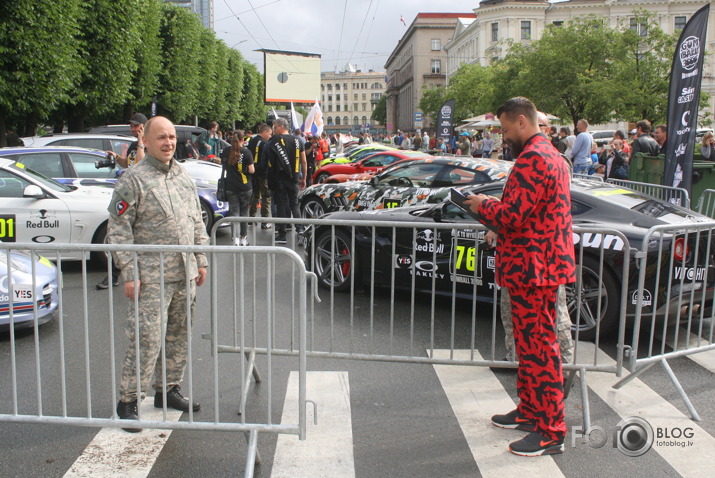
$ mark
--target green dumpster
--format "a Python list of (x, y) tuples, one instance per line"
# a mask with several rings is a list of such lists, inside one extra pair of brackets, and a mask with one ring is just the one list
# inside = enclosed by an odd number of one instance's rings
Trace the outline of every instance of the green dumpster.
[(629, 180), (633, 181), (660, 185), (663, 184), (664, 168), (665, 159), (664, 155), (655, 156), (651, 156), (644, 153), (637, 153), (631, 160), (629, 167)]
[(691, 207), (697, 211), (698, 202), (703, 192), (707, 189), (715, 189), (715, 162), (705, 161), (694, 161), (693, 164), (692, 190), (691, 199)]

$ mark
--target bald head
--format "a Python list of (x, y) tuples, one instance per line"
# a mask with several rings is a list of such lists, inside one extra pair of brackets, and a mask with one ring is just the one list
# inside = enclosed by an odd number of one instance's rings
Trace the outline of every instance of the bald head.
[(540, 131), (548, 136), (550, 133), (550, 121), (547, 115), (541, 111), (537, 111), (537, 119)]
[(150, 119), (145, 125), (144, 138), (144, 143), (148, 154), (161, 161), (167, 163), (173, 158), (176, 147), (177, 138), (175, 128), (172, 122), (164, 117), (158, 116)]

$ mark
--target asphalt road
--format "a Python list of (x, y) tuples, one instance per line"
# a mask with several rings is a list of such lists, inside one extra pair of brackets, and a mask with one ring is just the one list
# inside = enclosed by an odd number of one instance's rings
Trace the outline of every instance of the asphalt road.
[[(509, 476), (508, 458), (500, 454), (495, 461), (481, 461), (472, 444), (494, 433), (487, 422), (472, 423), (462, 415), (440, 368), (431, 365), (310, 358), (308, 371), (347, 372), (354, 477)], [(84, 282), (80, 263), (64, 265), (64, 295), (63, 328), (58, 319), (42, 327), (38, 336), (30, 332), (17, 333), (14, 350), (18, 373), (18, 412), (36, 414), (39, 400), (44, 415), (62, 415), (62, 373), (60, 355), (64, 355), (68, 415), (110, 417), (117, 400), (111, 373), (112, 363), (119, 371), (125, 344), (123, 328), (126, 302), (116, 287), (111, 309), (106, 292), (93, 289), (105, 274), (90, 265)], [(471, 304), (417, 297), (413, 305), (408, 294), (378, 290), (373, 294), (333, 294), (320, 289), (321, 303), (309, 305), (315, 319), (309, 323), (310, 349), (424, 356), (428, 348), (469, 348), (473, 334), (477, 349), (487, 358), (491, 353), (492, 308), (479, 306), (473, 319)], [(582, 405), (578, 384), (565, 403), (569, 430), (566, 452), (553, 458), (522, 459), (531, 475), (542, 476), (539, 460), (549, 460), (562, 476), (701, 476), (698, 458), (711, 455), (715, 424), (713, 372), (685, 356), (670, 363), (702, 419), (688, 448), (647, 453), (637, 458), (626, 456), (608, 443), (599, 449), (579, 441), (571, 447), (572, 427), (582, 425)], [(234, 330), (232, 310), (245, 310), (244, 339), (288, 348), (295, 341), (293, 267), (283, 259), (271, 264), (257, 258), (255, 271), (250, 257), (234, 271), (233, 260), (225, 256), (217, 261), (216, 274), (220, 322), (216, 334), (221, 344), (229, 345), (242, 336)], [(64, 476), (99, 431), (92, 427), (0, 423), (2, 454), (0, 477)], [(174, 431), (161, 449), (149, 475), (154, 476), (243, 476), (247, 446), (244, 434), (206, 431)], [(217, 408), (220, 420), (237, 421), (241, 358), (235, 354), (219, 354), (218, 384), (214, 380), (210, 342), (200, 337), (211, 332), (209, 283), (199, 290), (193, 337), (193, 373), (194, 393), (203, 406), (196, 420), (212, 420)], [(258, 357), (258, 368), (263, 374), (263, 383), (251, 386), (245, 417), (246, 421), (280, 423), (290, 372), (298, 369), (295, 357)], [(621, 420), (624, 402), (646, 397), (643, 390), (628, 385), (621, 390), (598, 394), (598, 381), (617, 381), (612, 375), (589, 376), (589, 403), (592, 423), (610, 431)], [(642, 417), (669, 421), (682, 428), (687, 410), (659, 365), (639, 376), (643, 386), (677, 409), (664, 417), (642, 398)], [(0, 337), (0, 413), (12, 413), (11, 345), (8, 334)], [(272, 477), (273, 458), (279, 446), (276, 434), (260, 433), (257, 446), (263, 460), (255, 476)], [(481, 369), (505, 396), (517, 400), (514, 375)], [(492, 390), (472, 390), (476, 404), (490, 400)], [(600, 343), (600, 350), (615, 358), (616, 344), (611, 339)], [(267, 243), (272, 232), (259, 230), (252, 243)], [(497, 328), (495, 358), (503, 355), (503, 336)], [(308, 396), (318, 403), (318, 421), (325, 406), (325, 397)], [(264, 317), (273, 313), (277, 326), (268, 331)], [(316, 454), (314, 459), (329, 471), (330, 459)], [(42, 394), (38, 398), (37, 356), (40, 360)], [(228, 244), (226, 230), (219, 232), (219, 244)], [(465, 377), (477, 376), (475, 368), (466, 367)], [(245, 294), (233, 293), (238, 283)], [(110, 308), (115, 316), (114, 325), (109, 320)], [(275, 282), (275, 295), (266, 294)], [(515, 440), (521, 435), (505, 430)]]

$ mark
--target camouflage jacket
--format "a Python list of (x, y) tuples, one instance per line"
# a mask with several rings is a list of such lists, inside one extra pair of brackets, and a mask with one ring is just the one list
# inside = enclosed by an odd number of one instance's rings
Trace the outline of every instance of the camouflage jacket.
[[(187, 172), (173, 160), (167, 165), (147, 154), (145, 160), (125, 171), (117, 183), (108, 209), (110, 213), (108, 233), (108, 243), (115, 244), (207, 245), (209, 241), (201, 216), (201, 210), (194, 182)], [(197, 277), (199, 267), (208, 267), (205, 254), (190, 254), (188, 258), (182, 253), (164, 253), (164, 282), (185, 280), (186, 274), (185, 267), (189, 266), (189, 277)], [(160, 281), (160, 258), (158, 253), (138, 253), (139, 279), (145, 283), (156, 283)], [(113, 254), (117, 266), (121, 268), (124, 282), (134, 280), (133, 252), (118, 252)]]

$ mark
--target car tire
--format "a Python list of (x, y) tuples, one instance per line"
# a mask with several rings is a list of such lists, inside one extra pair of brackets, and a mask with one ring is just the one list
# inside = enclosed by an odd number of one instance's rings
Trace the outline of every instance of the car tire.
[(619, 321), (620, 301), (620, 282), (606, 264), (603, 265), (603, 277), (599, 278), (599, 259), (584, 255), (582, 267), (582, 276), (580, 314), (577, 318), (577, 300), (575, 284), (566, 286), (567, 304), (572, 323), (572, 335), (576, 336), (577, 328), (579, 340), (595, 340), (597, 330), (596, 326), (599, 302), (599, 286), (602, 290), (600, 297), (601, 304), (600, 331), (600, 336), (604, 337), (616, 334)]
[(324, 183), (325, 182), (327, 178), (331, 176), (331, 174), (326, 172), (320, 172), (316, 177), (315, 183), (317, 184), (320, 183)]
[[(107, 239), (107, 233), (108, 223), (104, 222), (97, 230), (94, 235), (92, 242), (94, 244), (108, 244)], [(109, 259), (108, 258), (108, 252), (100, 251), (91, 253), (91, 260), (95, 262), (97, 265), (106, 270)]]
[(301, 214), (303, 218), (310, 219), (316, 219), (322, 216), (326, 212), (324, 204), (321, 199), (316, 196), (311, 196), (303, 201), (301, 207)]
[(210, 234), (212, 227), (214, 223), (214, 217), (213, 212), (210, 206), (202, 200), (200, 202), (201, 207), (201, 211), (202, 221), (206, 228), (207, 233)]
[[(351, 237), (347, 232), (337, 229), (333, 237), (332, 228), (327, 228), (316, 235), (312, 266), (313, 272), (317, 275), (319, 285), (328, 289), (332, 288), (338, 292), (350, 291), (353, 280), (352, 276), (357, 272), (357, 260), (355, 252), (352, 248)], [(354, 283), (357, 287), (357, 275)]]

